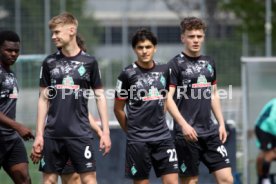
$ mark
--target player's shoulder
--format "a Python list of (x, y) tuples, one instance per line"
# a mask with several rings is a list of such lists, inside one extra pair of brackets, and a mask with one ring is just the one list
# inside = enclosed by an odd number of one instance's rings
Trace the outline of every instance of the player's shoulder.
[(84, 51), (81, 51), (80, 55), (78, 56), (82, 59), (80, 60), (84, 60), (84, 61), (92, 63), (97, 62), (96, 58), (94, 57), (96, 56), (93, 56), (88, 53)]
[(214, 58), (212, 56), (208, 55), (202, 55), (201, 54), (200, 59), (214, 62)]
[(159, 70), (157, 71), (161, 70), (159, 71), (164, 71), (168, 70), (169, 66), (168, 63), (164, 63), (156, 62), (155, 60), (155, 70)]
[(60, 56), (60, 52), (58, 51), (56, 52), (51, 54), (46, 57), (43, 62), (47, 64), (51, 63), (52, 62), (57, 60)]
[(169, 60), (168, 65), (170, 66), (174, 65), (178, 65), (184, 62), (185, 62), (185, 55), (182, 53), (180, 53), (174, 56), (174, 57)]

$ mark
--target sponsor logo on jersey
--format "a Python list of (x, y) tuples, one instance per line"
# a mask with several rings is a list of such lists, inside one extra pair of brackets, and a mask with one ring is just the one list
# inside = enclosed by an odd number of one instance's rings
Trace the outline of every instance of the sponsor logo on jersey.
[(197, 80), (197, 83), (192, 84), (192, 88), (202, 88), (211, 86), (211, 82), (207, 82), (207, 80), (205, 76), (204, 75), (200, 75)]
[(74, 82), (72, 77), (68, 76), (64, 78), (62, 82), (62, 84), (58, 84), (54, 86), (58, 89), (78, 89), (81, 87), (78, 85), (74, 85)]
[(144, 101), (148, 101), (162, 99), (164, 98), (163, 95), (161, 95), (157, 88), (153, 87), (152, 86), (150, 90), (149, 88), (149, 91), (146, 95), (145, 97), (141, 97), (142, 100)]

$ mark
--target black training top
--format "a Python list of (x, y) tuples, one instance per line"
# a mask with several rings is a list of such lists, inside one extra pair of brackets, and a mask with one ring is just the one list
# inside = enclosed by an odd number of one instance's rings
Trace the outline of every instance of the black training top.
[[(211, 118), (211, 95), (212, 85), (216, 85), (216, 72), (215, 63), (213, 59), (208, 56), (190, 57), (182, 53), (173, 58), (168, 64), (170, 72), (170, 86), (176, 87), (176, 91), (174, 95), (174, 99), (178, 108), (180, 112), (183, 116), (186, 121), (194, 128), (199, 136), (206, 136), (217, 133), (217, 125), (215, 125)], [(179, 126), (175, 121), (174, 125), (174, 129), (176, 137), (182, 137), (183, 135)]]
[(155, 65), (150, 69), (145, 69), (140, 67), (135, 62), (124, 69), (118, 77), (116, 89), (115, 96), (117, 100), (126, 100), (127, 128), (127, 139), (130, 141), (140, 141), (147, 142), (161, 140), (170, 139), (171, 137), (168, 127), (166, 123), (166, 119), (164, 110), (165, 96), (168, 89), (168, 71), (166, 65)]
[[(16, 113), (16, 104), (18, 93), (18, 86), (17, 81), (12, 71), (6, 71), (0, 64), (0, 110), (3, 114), (12, 119), (15, 119)], [(0, 125), (0, 137), (2, 137), (6, 139), (10, 139), (14, 138), (18, 136), (15, 130), (4, 125)]]
[(82, 137), (93, 137), (88, 117), (88, 99), (93, 97), (91, 89), (103, 88), (102, 86), (98, 64), (95, 58), (82, 51), (77, 55), (73, 57), (66, 57), (60, 51), (47, 57), (44, 61), (41, 68), (40, 83), (40, 87), (49, 87), (49, 94), (40, 94), (43, 95), (48, 95), (49, 99), (49, 107), (44, 136), (46, 137), (59, 138)]

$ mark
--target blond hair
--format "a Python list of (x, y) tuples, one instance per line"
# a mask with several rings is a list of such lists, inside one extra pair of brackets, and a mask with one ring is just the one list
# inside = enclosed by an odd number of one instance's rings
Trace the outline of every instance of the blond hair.
[(53, 17), (48, 23), (48, 25), (50, 29), (54, 28), (58, 25), (66, 25), (71, 24), (76, 26), (77, 29), (78, 25), (78, 20), (71, 14), (67, 12), (64, 12), (58, 15)]

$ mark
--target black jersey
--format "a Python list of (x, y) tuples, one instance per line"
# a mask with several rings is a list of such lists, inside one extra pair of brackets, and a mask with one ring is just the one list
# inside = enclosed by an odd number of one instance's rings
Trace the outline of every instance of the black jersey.
[[(194, 128), (199, 136), (205, 136), (217, 133), (217, 125), (215, 125), (211, 118), (211, 95), (212, 85), (216, 84), (216, 69), (214, 61), (211, 57), (207, 56), (201, 56), (194, 58), (181, 53), (173, 58), (168, 64), (170, 72), (170, 85), (175, 86), (176, 90), (174, 95), (174, 99), (178, 108), (180, 112), (183, 116), (186, 121)], [(174, 129), (176, 137), (183, 136), (179, 126), (175, 121), (174, 125)]]
[(40, 86), (49, 88), (50, 95), (49, 96), (49, 108), (45, 130), (45, 137), (61, 138), (76, 137), (92, 137), (91, 128), (88, 117), (88, 99), (91, 98), (91, 88), (96, 89), (102, 87), (100, 75), (97, 62), (95, 58), (82, 51), (77, 55), (73, 57), (66, 57), (60, 51), (47, 57), (44, 61), (41, 68)]
[(166, 65), (154, 65), (154, 67), (150, 69), (146, 69), (139, 67), (135, 62), (124, 69), (119, 76), (117, 83), (115, 96), (117, 100), (126, 100), (127, 128), (127, 139), (130, 141), (154, 141), (161, 140), (170, 139), (171, 137), (168, 127), (166, 123), (166, 119), (164, 110), (165, 96), (168, 89), (168, 71)]
[[(0, 64), (0, 110), (3, 114), (12, 119), (15, 119), (16, 113), (16, 104), (18, 93), (18, 86), (17, 81), (13, 72), (5, 70)], [(7, 140), (7, 138), (12, 138), (17, 137), (16, 131), (15, 130), (4, 125), (0, 125), (0, 137), (4, 136)]]

